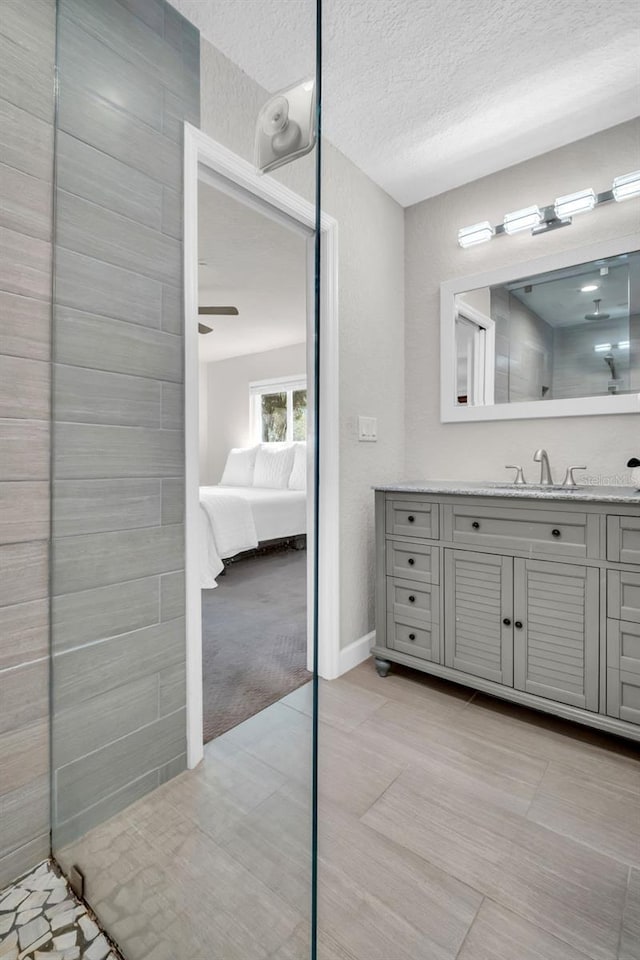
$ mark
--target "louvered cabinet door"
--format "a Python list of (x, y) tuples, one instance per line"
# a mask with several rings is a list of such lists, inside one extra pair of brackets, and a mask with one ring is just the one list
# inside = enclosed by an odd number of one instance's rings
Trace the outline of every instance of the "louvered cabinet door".
[(515, 559), (514, 567), (514, 686), (529, 693), (594, 711), (598, 710), (599, 634), (599, 569), (563, 563)]
[(445, 551), (445, 665), (463, 672), (509, 686), (513, 686), (513, 637), (512, 614), (513, 590), (513, 558), (451, 549)]

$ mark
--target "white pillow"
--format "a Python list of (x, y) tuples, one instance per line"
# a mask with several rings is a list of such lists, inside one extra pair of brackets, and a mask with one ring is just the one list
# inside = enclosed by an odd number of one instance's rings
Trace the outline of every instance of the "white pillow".
[(306, 491), (307, 473), (307, 446), (305, 441), (301, 442), (296, 442), (294, 446), (294, 462), (288, 484), (289, 489)]
[(228, 486), (252, 486), (254, 478), (254, 472), (258, 450), (257, 446), (249, 448), (235, 448), (231, 449), (228, 455), (220, 484)]
[(254, 487), (281, 489), (286, 489), (293, 466), (295, 450), (293, 446), (284, 446), (278, 443), (272, 444), (261, 444), (257, 452), (253, 482)]

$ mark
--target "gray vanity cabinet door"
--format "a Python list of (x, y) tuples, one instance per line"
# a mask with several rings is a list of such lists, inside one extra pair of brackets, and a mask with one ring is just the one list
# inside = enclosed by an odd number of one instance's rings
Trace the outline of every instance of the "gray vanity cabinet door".
[(611, 618), (640, 623), (640, 573), (616, 570), (609, 570), (607, 574), (607, 615)]
[(512, 624), (513, 576), (513, 558), (450, 549), (445, 551), (445, 665), (469, 674), (509, 686), (513, 686), (513, 628)]
[(594, 711), (598, 710), (599, 652), (599, 569), (558, 562), (515, 559), (514, 567), (514, 687), (532, 694)]
[(640, 725), (640, 624), (610, 619), (607, 623), (607, 715)]

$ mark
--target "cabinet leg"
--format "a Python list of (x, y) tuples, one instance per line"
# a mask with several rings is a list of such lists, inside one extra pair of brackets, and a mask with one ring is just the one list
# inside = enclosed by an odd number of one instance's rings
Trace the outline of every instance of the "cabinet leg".
[(385, 678), (389, 674), (391, 667), (391, 662), (379, 658), (375, 658), (375, 663), (376, 669), (380, 677)]

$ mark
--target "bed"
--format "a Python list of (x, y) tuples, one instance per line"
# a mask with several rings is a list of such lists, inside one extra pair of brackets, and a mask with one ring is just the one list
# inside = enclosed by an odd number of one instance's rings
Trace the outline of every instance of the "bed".
[[(213, 589), (216, 585), (216, 579), (225, 567), (223, 561), (270, 541), (302, 536), (306, 534), (306, 490), (298, 487), (306, 487), (306, 451), (304, 444), (300, 443), (282, 449), (272, 450), (275, 445), (264, 444), (254, 448), (238, 448), (230, 452), (221, 484), (200, 487), (200, 549), (201, 589)], [(238, 454), (245, 455), (245, 462), (239, 465), (239, 459)], [(260, 487), (255, 480), (270, 485)], [(251, 485), (246, 484), (247, 477), (252, 481)]]

